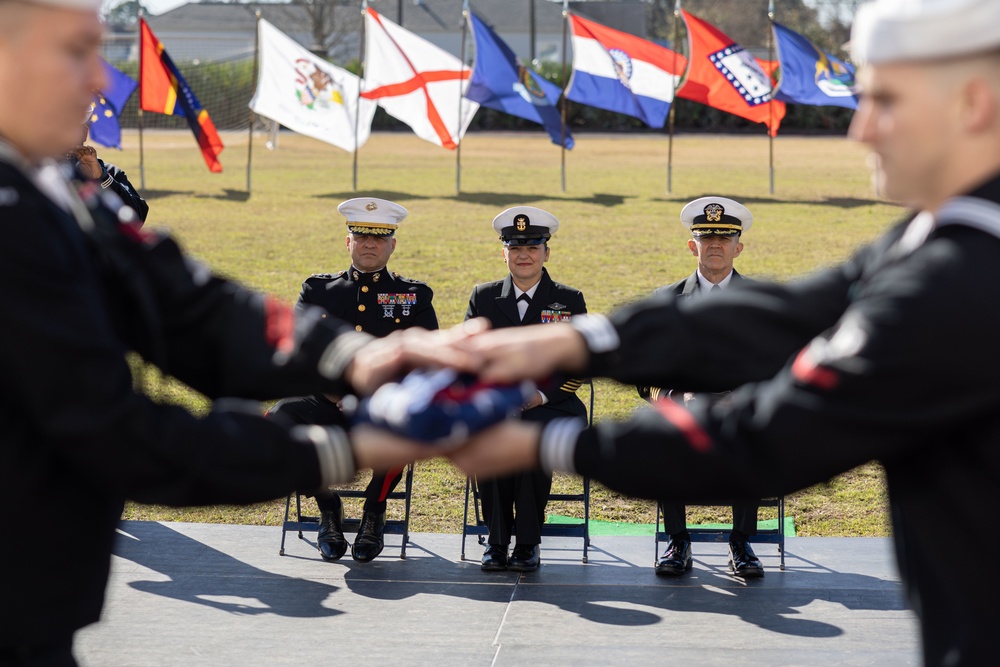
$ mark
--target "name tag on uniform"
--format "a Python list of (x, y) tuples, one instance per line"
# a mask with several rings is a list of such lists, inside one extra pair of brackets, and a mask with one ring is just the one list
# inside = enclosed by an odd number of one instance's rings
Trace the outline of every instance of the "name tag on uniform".
[(547, 309), (541, 311), (541, 323), (566, 322), (570, 320), (572, 314), (570, 311), (560, 310), (551, 310)]
[(411, 308), (417, 304), (417, 295), (413, 293), (379, 293), (377, 297), (378, 304), (383, 307), (383, 314), (385, 318), (390, 318), (394, 316), (394, 306), (401, 306), (403, 316), (409, 316)]

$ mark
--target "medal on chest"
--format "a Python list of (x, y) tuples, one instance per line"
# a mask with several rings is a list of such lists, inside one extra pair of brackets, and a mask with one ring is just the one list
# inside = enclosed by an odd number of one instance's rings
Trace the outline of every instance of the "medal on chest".
[(412, 308), (417, 304), (417, 295), (410, 293), (380, 293), (377, 298), (379, 303), (383, 308), (383, 318), (394, 318), (394, 310), (396, 306), (400, 306), (402, 315), (409, 316)]

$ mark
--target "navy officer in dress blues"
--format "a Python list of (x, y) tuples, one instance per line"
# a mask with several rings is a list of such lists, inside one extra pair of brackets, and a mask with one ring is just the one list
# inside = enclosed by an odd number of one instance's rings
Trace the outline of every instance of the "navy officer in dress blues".
[[(559, 226), (559, 221), (551, 214), (535, 207), (517, 206), (505, 210), (494, 219), (493, 226), (503, 244), (502, 255), (510, 273), (503, 280), (477, 285), (472, 292), (466, 318), (483, 317), (489, 320), (493, 328), (566, 321), (572, 316), (587, 312), (584, 297), (580, 291), (553, 281), (544, 266), (550, 255), (549, 240)], [(488, 547), (482, 559), (482, 570), (487, 571), (535, 571), (539, 565), (540, 528), (545, 518), (545, 510), (552, 481), (551, 475), (537, 469), (500, 478), (479, 480), (478, 484), (482, 501), (483, 515), (489, 529)], [(576, 393), (582, 383), (580, 379), (561, 378), (562, 383), (545, 392), (539, 391), (525, 407), (520, 417), (526, 421), (545, 423), (559, 417), (586, 417), (586, 409)], [(509, 543), (515, 531), (516, 544), (508, 556)]]
[[(668, 295), (677, 300), (686, 300), (725, 290), (744, 282), (749, 283), (734, 267), (734, 261), (743, 251), (742, 234), (751, 228), (753, 215), (744, 205), (726, 197), (708, 196), (696, 199), (685, 206), (680, 213), (681, 223), (693, 234), (686, 247), (697, 260), (697, 270), (685, 279), (653, 291), (655, 295)], [(660, 499), (665, 531), (670, 537), (654, 568), (657, 575), (680, 576), (692, 567), (691, 536), (687, 529), (684, 504), (670, 497), (669, 490)], [(735, 575), (746, 578), (762, 577), (764, 571), (749, 542), (749, 537), (756, 534), (758, 499), (737, 501), (732, 504), (733, 526), (729, 539), (730, 553), (729, 568)], [(664, 390), (658, 387), (638, 386), (639, 395), (653, 402), (663, 397), (686, 405), (695, 400), (718, 402), (724, 400), (730, 390), (697, 395), (680, 389)]]
[[(427, 283), (403, 277), (386, 269), (396, 245), (395, 231), (407, 214), (406, 208), (380, 198), (364, 197), (348, 200), (338, 205), (338, 211), (345, 216), (348, 230), (345, 243), (353, 262), (348, 270), (332, 274), (315, 274), (304, 281), (297, 306), (312, 305), (322, 307), (330, 317), (353, 324), (357, 330), (382, 338), (397, 330), (416, 326), (431, 330), (439, 328), (432, 301), (433, 293)], [(352, 557), (359, 562), (369, 562), (382, 551), (387, 497), (401, 480), (403, 467), (386, 471), (376, 471), (366, 489), (362, 520), (352, 548)], [(318, 394), (310, 396), (283, 399), (268, 413), (283, 415), (301, 423), (345, 425), (346, 419), (337, 404), (341, 397)], [(315, 496), (322, 515), (317, 541), (322, 557), (328, 561), (339, 560), (347, 551), (347, 542), (343, 533), (343, 505), (339, 494), (330, 490)]]

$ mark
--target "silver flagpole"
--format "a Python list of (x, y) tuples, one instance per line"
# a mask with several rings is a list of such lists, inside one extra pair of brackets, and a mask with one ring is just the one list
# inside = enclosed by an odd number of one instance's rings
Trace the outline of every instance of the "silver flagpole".
[[(769, 148), (769, 173), (770, 195), (775, 194), (774, 175), (774, 155), (773, 142), (774, 136), (772, 131), (773, 121), (774, 85), (772, 75), (768, 74), (769, 82), (771, 86), (771, 96), (768, 103), (769, 107), (769, 122), (768, 126)], [(769, 54), (768, 59), (773, 62), (774, 58), (773, 52), (774, 46), (774, 1), (770, 0), (768, 10), (769, 28), (768, 51)]]
[(567, 39), (569, 15), (568, 8), (568, 0), (563, 0), (563, 7), (562, 14), (563, 18), (562, 35), (562, 78), (564, 87), (561, 101), (561, 192), (566, 193), (566, 149), (565, 145), (566, 135), (566, 110), (568, 101), (566, 96), (567, 76)]
[[(677, 87), (676, 83), (677, 79), (673, 79), (673, 92), (669, 114), (668, 162), (667, 175), (667, 194), (672, 193), (672, 157), (675, 121), (675, 106), (677, 102)], [(681, 0), (676, 0), (674, 11), (674, 32), (673, 49), (674, 55), (671, 76), (676, 77), (679, 36), (679, 28)]]
[(146, 190), (144, 167), (143, 122), (142, 95), (143, 78), (142, 73), (143, 69), (142, 28), (142, 24), (144, 20), (144, 13), (140, 5), (138, 12), (139, 24), (138, 38), (139, 44), (139, 73), (138, 82), (139, 94), (138, 117), (138, 128), (140, 157), (139, 164), (141, 189)]
[(363, 0), (361, 13), (362, 19), (359, 34), (359, 50), (358, 93), (356, 101), (354, 132), (354, 137), (355, 145), (353, 155), (352, 182), (352, 190), (357, 193), (358, 167), (358, 139), (360, 115), (361, 94), (364, 82), (364, 70), (365, 64), (364, 59), (365, 53), (364, 48), (365, 28), (368, 5), (368, 0)]
[[(250, 195), (251, 189), (252, 157), (253, 133), (253, 125), (255, 121), (255, 114), (252, 108), (249, 111), (248, 144), (247, 173), (247, 194)], [(256, 83), (259, 72), (259, 26), (261, 18), (261, 13), (259, 9), (255, 11), (256, 22), (255, 45), (255, 55), (253, 71), (253, 79)]]
[(462, 12), (462, 25), (460, 55), (460, 76), (458, 79), (459, 89), (458, 112), (456, 131), (456, 196), (460, 194), (461, 190), (461, 156), (462, 134), (462, 113), (464, 93), (463, 86), (464, 81), (463, 77), (465, 69), (466, 39), (468, 26), (469, 0), (464, 0)]

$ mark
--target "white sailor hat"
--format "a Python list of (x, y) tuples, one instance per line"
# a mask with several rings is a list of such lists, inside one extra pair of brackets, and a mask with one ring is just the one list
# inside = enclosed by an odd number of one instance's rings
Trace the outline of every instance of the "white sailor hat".
[(537, 245), (545, 243), (558, 230), (559, 222), (551, 213), (535, 207), (527, 206), (515, 206), (505, 210), (495, 217), (493, 221), (493, 228), (499, 235), (504, 245)]
[(717, 196), (708, 196), (699, 198), (687, 204), (682, 210), (680, 216), (682, 222), (691, 232), (696, 237), (711, 235), (726, 236), (739, 235), (749, 230), (752, 225), (753, 217), (749, 210), (743, 205), (731, 199)]
[(364, 197), (347, 200), (338, 205), (338, 211), (346, 217), (346, 224), (350, 233), (385, 236), (393, 235), (401, 221), (407, 217), (408, 213), (405, 208), (391, 201), (372, 197)]
[(930, 60), (975, 54), (1000, 48), (1000, 2), (996, 0), (876, 0), (860, 7), (856, 14), (852, 28), (850, 47), (853, 60), (860, 63), (879, 63)]
[(103, 0), (22, 0), (29, 4), (33, 4), (84, 11), (99, 11), (103, 3)]

